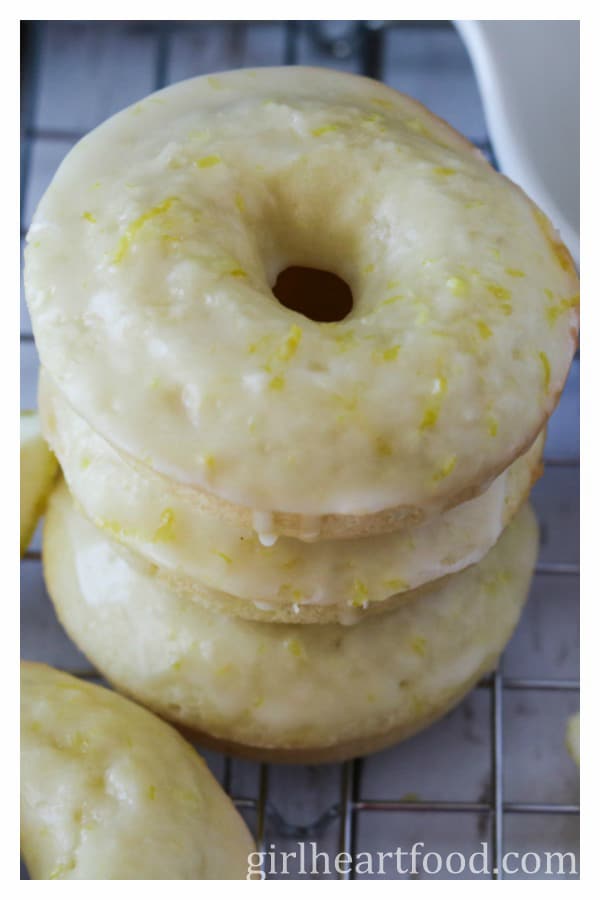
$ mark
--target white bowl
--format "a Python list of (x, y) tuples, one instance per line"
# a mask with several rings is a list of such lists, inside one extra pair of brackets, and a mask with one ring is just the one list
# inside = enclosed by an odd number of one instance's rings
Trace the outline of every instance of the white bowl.
[(455, 21), (456, 26), (465, 43), (473, 64), (481, 93), (490, 136), (502, 171), (523, 188), (551, 219), (578, 264), (579, 257), (579, 20), (492, 21)]

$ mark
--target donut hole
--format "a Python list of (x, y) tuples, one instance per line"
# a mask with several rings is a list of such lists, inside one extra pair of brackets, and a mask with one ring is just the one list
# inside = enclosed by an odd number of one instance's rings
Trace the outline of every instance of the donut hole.
[(279, 273), (272, 290), (275, 297), (286, 308), (299, 313), (314, 321), (324, 323), (339, 322), (346, 318), (353, 308), (353, 296), (349, 286), (342, 278), (328, 271), (302, 266), (290, 266)]

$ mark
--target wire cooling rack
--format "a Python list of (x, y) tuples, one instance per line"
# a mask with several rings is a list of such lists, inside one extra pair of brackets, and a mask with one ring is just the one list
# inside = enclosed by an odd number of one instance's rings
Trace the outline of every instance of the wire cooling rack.
[[(565, 718), (578, 709), (578, 366), (576, 362), (549, 432), (545, 477), (534, 491), (534, 503), (541, 523), (542, 545), (527, 611), (496, 673), (483, 680), (459, 708), (420, 736), (382, 753), (336, 766), (288, 767), (250, 763), (203, 751), (209, 764), (254, 831), (259, 851), (292, 851), (301, 841), (333, 856), (337, 853), (384, 852), (422, 840), (425, 851), (471, 852), (486, 844), (490, 869), (481, 876), (498, 880), (515, 874), (503, 871), (504, 852), (578, 852), (578, 775), (564, 748)], [(248, 65), (304, 63), (333, 66), (379, 78), (415, 95), (456, 124), (495, 163), (468, 58), (450, 22), (402, 22), (124, 23), (24, 22), (21, 45), (22, 131), (21, 236), (23, 240), (34, 206), (64, 153), (97, 121), (152, 90), (193, 74)], [(22, 656), (46, 661), (82, 677), (99, 678), (57, 625), (43, 586), (38, 534), (22, 565)], [(38, 363), (30, 323), (21, 301), (22, 406), (34, 406)], [(267, 856), (266, 877), (405, 878), (391, 869), (364, 876), (353, 865), (306, 874), (289, 863), (288, 874), (269, 865)], [(532, 871), (532, 856), (516, 877), (562, 877), (560, 872)], [(420, 866), (409, 878), (437, 877)], [(129, 66), (125, 79), (119, 69), (126, 57)]]

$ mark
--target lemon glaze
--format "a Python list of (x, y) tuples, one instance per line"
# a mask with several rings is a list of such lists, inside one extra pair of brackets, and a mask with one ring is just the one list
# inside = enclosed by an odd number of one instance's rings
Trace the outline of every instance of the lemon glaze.
[(476, 563), (487, 553), (524, 500), (540, 469), (544, 435), (482, 494), (422, 524), (393, 533), (340, 541), (329, 540), (307, 543), (294, 538), (281, 537), (275, 546), (265, 547), (252, 528), (240, 528), (192, 504), (189, 496), (176, 493), (171, 482), (124, 458), (88, 426), (71, 408), (43, 371), (40, 379), (39, 402), (45, 433), (59, 459), (67, 483), (81, 511), (104, 532), (138, 554), (172, 585), (184, 587), (192, 594), (196, 585), (203, 597), (209, 590), (221, 592), (220, 607), (245, 617), (292, 621), (340, 621), (353, 623), (370, 608), (407, 592)]
[(254, 848), (252, 838), (237, 811), (200, 756), (174, 729), (136, 704), (108, 690), (42, 664), (26, 662), (21, 664), (21, 849), (31, 878), (44, 880), (123, 879), (244, 879), (247, 868), (247, 856)]
[[(41, 359), (71, 403), (106, 439), (172, 479), (255, 511), (265, 543), (276, 537), (268, 514), (282, 510), (318, 521), (324, 515), (357, 516), (406, 505), (427, 516), (458, 501), (472, 485), (483, 487), (531, 444), (557, 401), (574, 349), (578, 282), (568, 255), (546, 219), (516, 187), (494, 171), (465, 140), (411, 99), (369, 80), (325, 70), (286, 68), (224, 73), (177, 84), (114, 117), (82, 140), (66, 158), (35, 213), (26, 254), (26, 293)], [(293, 264), (333, 271), (352, 287), (353, 311), (341, 322), (320, 324), (282, 307), (270, 290), (279, 272)]]
[(110, 540), (77, 512), (64, 484), (52, 496), (45, 525), (43, 547), (45, 577), (57, 614), (71, 638), (113, 684), (165, 717), (216, 738), (264, 749), (271, 748), (317, 752), (328, 746), (346, 756), (348, 742), (375, 740), (380, 747), (398, 739), (398, 731), (411, 732), (459, 699), (478, 676), (492, 669), (517, 623), (527, 595), (537, 551), (537, 527), (530, 507), (523, 509), (480, 563), (426, 588), (417, 600), (349, 627), (341, 625), (296, 625), (249, 621), (205, 607), (133, 565)]

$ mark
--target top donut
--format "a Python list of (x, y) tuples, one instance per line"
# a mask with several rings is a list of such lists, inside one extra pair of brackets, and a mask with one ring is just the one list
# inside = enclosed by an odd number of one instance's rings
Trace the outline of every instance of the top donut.
[[(116, 447), (201, 496), (258, 514), (388, 522), (423, 518), (477, 494), (531, 444), (557, 403), (575, 347), (579, 282), (569, 254), (541, 211), (461, 136), (413, 100), (369, 79), (308, 67), (231, 71), (177, 84), (116, 115), (78, 143), (64, 161), (36, 211), (26, 249), (26, 293), (41, 360), (77, 412)], [(319, 322), (283, 306), (272, 293), (278, 274), (292, 266), (310, 267), (339, 275), (352, 290), (353, 308), (341, 321)]]

